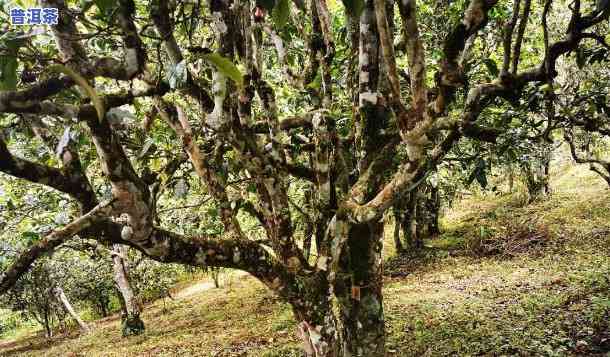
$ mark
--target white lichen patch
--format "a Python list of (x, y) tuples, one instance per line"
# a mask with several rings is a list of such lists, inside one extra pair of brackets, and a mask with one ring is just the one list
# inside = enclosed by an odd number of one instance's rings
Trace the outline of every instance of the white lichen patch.
[(326, 271), (328, 267), (327, 265), (328, 263), (328, 257), (326, 256), (319, 256), (316, 263), (316, 266), (319, 270)]
[(121, 231), (121, 238), (126, 241), (129, 241), (132, 237), (134, 232), (132, 227), (127, 225), (123, 227)]
[[(361, 23), (360, 24), (360, 33), (365, 35), (368, 34), (369, 30), (369, 26), (371, 26), (367, 23), (363, 22)], [(366, 16), (367, 14), (363, 15)]]
[(130, 77), (136, 73), (137, 73), (138, 69), (139, 69), (138, 56), (137, 50), (134, 48), (127, 48), (125, 52), (126, 68), (127, 75)]
[(313, 127), (317, 130), (319, 129), (322, 123), (323, 117), (322, 118), (322, 113), (318, 112), (315, 112), (312, 118), (312, 123)]
[(377, 104), (378, 97), (378, 93), (376, 92), (364, 92), (359, 94), (359, 103), (360, 107), (363, 107), (367, 102), (373, 105)]
[(214, 107), (213, 112), (207, 115), (206, 120), (207, 125), (216, 130), (220, 129), (226, 121), (223, 109), (224, 102), (226, 95), (226, 80), (227, 82), (226, 76), (219, 71), (215, 71), (213, 74), (213, 83), (212, 90), (214, 98)]
[(370, 75), (368, 71), (360, 71), (359, 76), (359, 82), (362, 83), (368, 83)]
[(219, 34), (225, 34), (228, 30), (228, 28), (226, 24), (223, 19), (223, 16), (221, 12), (213, 12), (212, 15), (213, 29)]

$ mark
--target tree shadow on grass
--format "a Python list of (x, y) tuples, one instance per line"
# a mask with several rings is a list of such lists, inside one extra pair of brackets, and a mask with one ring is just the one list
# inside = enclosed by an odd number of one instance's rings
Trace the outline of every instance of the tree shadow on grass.
[(51, 338), (46, 338), (42, 333), (18, 340), (11, 343), (1, 345), (0, 356), (20, 356), (23, 352), (40, 351), (45, 350), (52, 346), (60, 344), (65, 341), (79, 337), (79, 333), (77, 330), (73, 330), (66, 333), (54, 336)]

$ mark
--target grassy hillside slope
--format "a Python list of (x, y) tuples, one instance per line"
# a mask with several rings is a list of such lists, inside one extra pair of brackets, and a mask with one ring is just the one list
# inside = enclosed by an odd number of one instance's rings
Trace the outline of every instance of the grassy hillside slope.
[[(390, 258), (386, 266), (385, 299), (389, 353), (398, 356), (481, 355), (610, 356), (610, 192), (594, 174), (571, 167), (556, 174), (551, 183), (554, 194), (549, 200), (522, 207), (519, 194), (482, 198), (474, 195), (457, 203), (444, 218), (442, 236), (425, 243), (427, 247), (422, 253), (400, 258)], [(157, 302), (145, 309), (146, 335), (121, 339), (116, 317), (95, 322), (95, 332), (80, 338), (76, 332), (47, 341), (37, 335), (0, 343), (1, 356), (299, 356), (294, 323), (288, 306), (280, 302), (253, 279), (243, 276), (229, 287), (218, 289), (199, 289), (198, 282), (171, 301)]]

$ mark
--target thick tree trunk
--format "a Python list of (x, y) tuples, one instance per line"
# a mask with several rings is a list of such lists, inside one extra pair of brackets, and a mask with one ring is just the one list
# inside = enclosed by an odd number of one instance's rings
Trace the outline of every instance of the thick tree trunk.
[[(385, 355), (385, 335), (382, 290), (381, 244), (383, 233), (383, 223), (352, 225), (349, 229), (347, 244), (340, 259), (338, 271), (326, 277), (331, 284), (317, 283), (317, 294), (309, 294), (314, 301), (306, 301), (304, 306), (317, 306), (314, 308), (304, 309), (294, 308), (297, 318), (303, 317), (307, 319), (299, 324), (299, 335), (304, 342), (304, 349), (308, 357), (333, 357), (356, 356), (376, 357)], [(311, 316), (312, 311), (318, 314)]]
[(419, 248), (423, 247), (423, 238), (435, 236), (440, 234), (439, 224), (440, 198), (438, 187), (428, 183), (420, 185), (417, 189), (416, 206), (416, 218), (417, 240), (415, 246)]
[(427, 209), (427, 187), (421, 185), (416, 189), (418, 192), (418, 196), (416, 202), (416, 213), (415, 217), (416, 233), (416, 239), (414, 247), (419, 249), (423, 244), (423, 238), (428, 236), (429, 211)]
[[(304, 230), (303, 247), (303, 253), (305, 260), (309, 260), (311, 254), (312, 240), (314, 233), (314, 223), (309, 221), (306, 217), (303, 217), (305, 226)], [(306, 208), (312, 208), (312, 194), (311, 190), (306, 190), (304, 194), (304, 200)]]
[(51, 329), (52, 322), (50, 318), (51, 312), (50, 308), (44, 308), (39, 314), (35, 312), (31, 312), (32, 317), (45, 329), (45, 337), (47, 338), (51, 338), (52, 336), (52, 327)]
[(56, 316), (58, 317), (58, 325), (60, 333), (63, 334), (67, 332), (68, 330), (68, 328), (64, 317), (60, 316)]
[(141, 312), (134, 293), (129, 282), (128, 267), (125, 261), (125, 257), (127, 256), (127, 248), (128, 247), (116, 244), (113, 247), (113, 262), (114, 278), (123, 301), (125, 310), (122, 317), (122, 336), (138, 335), (144, 332), (144, 324), (140, 317)]
[(58, 286), (54, 288), (54, 294), (57, 299), (62, 305), (64, 309), (77, 323), (82, 331), (86, 333), (90, 332), (90, 328), (80, 317), (76, 312), (65, 294), (65, 293), (61, 287)]

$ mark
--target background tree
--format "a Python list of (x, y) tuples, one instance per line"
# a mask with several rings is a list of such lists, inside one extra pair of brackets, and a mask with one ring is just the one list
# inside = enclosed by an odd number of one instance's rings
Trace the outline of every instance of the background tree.
[(56, 284), (50, 278), (50, 274), (48, 269), (43, 260), (34, 265), (30, 272), (19, 281), (8, 293), (3, 296), (3, 304), (15, 311), (21, 311), (28, 319), (32, 319), (38, 323), (43, 327), (47, 337), (53, 336), (53, 325), (63, 320), (65, 315), (61, 302), (54, 297), (53, 289), (56, 289)]

